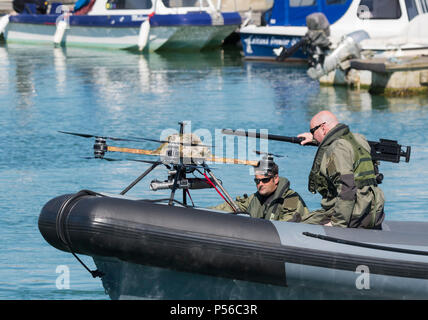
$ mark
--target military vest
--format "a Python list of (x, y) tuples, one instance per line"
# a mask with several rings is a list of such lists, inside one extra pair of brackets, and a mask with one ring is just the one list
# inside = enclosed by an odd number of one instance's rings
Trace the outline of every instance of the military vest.
[[(290, 182), (286, 178), (280, 177), (280, 181), (276, 190), (271, 196), (265, 199), (257, 193), (252, 198), (246, 211), (251, 214), (251, 216), (255, 218), (259, 218), (269, 220), (277, 220), (283, 206), (291, 208), (297, 208), (299, 201), (301, 200), (298, 194), (290, 189), (289, 190)], [(262, 204), (262, 199), (264, 200)]]
[(323, 197), (332, 198), (337, 197), (337, 190), (332, 181), (321, 174), (320, 169), (322, 158), (328, 147), (335, 141), (339, 139), (344, 139), (350, 143), (354, 151), (353, 168), (355, 185), (359, 188), (370, 185), (377, 185), (375, 171), (370, 152), (368, 151), (357, 142), (353, 134), (350, 132), (349, 127), (343, 124), (338, 124), (324, 139), (318, 149), (309, 177), (308, 190), (313, 193), (319, 192)]

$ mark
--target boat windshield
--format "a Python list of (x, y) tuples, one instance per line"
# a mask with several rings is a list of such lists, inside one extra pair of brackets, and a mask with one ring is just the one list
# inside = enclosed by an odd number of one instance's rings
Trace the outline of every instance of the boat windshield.
[(151, 0), (108, 0), (106, 4), (106, 8), (109, 10), (120, 9), (148, 9), (152, 8), (153, 5)]
[(162, 1), (166, 7), (171, 8), (190, 7), (208, 7), (209, 5), (207, 0), (162, 0)]
[(428, 11), (428, 0), (419, 0), (418, 2), (419, 4), (421, 13), (427, 13)]
[(311, 6), (313, 6), (317, 4), (317, 1), (315, 0), (290, 0), (289, 5), (291, 7)]
[(326, 4), (329, 5), (334, 5), (345, 4), (347, 0), (326, 0)]
[(266, 14), (264, 18), (270, 26), (306, 26), (306, 17), (315, 12), (320, 12), (324, 13), (331, 25), (343, 16), (350, 6), (355, 0), (282, 0), (280, 1), (273, 1), (273, 7)]
[(418, 15), (418, 12), (417, 7), (415, 1), (416, 0), (405, 0), (405, 3), (407, 10), (409, 21), (411, 21), (414, 17)]
[(361, 19), (399, 19), (402, 13), (401, 10), (399, 0), (361, 0), (358, 7), (357, 16)]
[[(317, 0), (289, 0), (289, 6), (292, 7), (299, 7), (312, 6), (316, 6), (318, 5)], [(326, 4), (329, 5), (339, 5), (344, 4), (348, 1), (346, 0), (326, 0)]]

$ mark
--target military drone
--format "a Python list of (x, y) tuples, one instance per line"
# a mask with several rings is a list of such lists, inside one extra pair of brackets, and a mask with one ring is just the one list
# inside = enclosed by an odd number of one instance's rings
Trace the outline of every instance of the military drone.
[[(259, 161), (219, 157), (213, 156), (210, 150), (211, 146), (203, 144), (202, 140), (196, 135), (192, 133), (184, 133), (185, 122), (179, 122), (180, 128), (179, 133), (168, 136), (166, 140), (159, 140), (144, 138), (119, 138), (107, 136), (99, 136), (90, 134), (62, 131), (58, 131), (62, 133), (87, 138), (95, 138), (95, 142), (93, 146), (94, 154), (93, 158), (111, 161), (115, 161), (120, 159), (111, 158), (104, 156), (109, 152), (116, 152), (152, 156), (157, 156), (158, 160), (126, 159), (126, 160), (142, 162), (151, 164), (151, 166), (138, 177), (119, 194), (124, 195), (132, 188), (144, 178), (154, 169), (160, 165), (164, 165), (168, 171), (168, 179), (163, 181), (155, 180), (151, 181), (150, 185), (150, 189), (154, 191), (159, 190), (170, 189), (171, 193), (169, 199), (161, 199), (155, 201), (168, 201), (168, 205), (172, 205), (175, 202), (188, 207), (187, 200), (188, 195), (194, 207), (189, 190), (196, 189), (214, 188), (220, 195), (232, 208), (234, 212), (239, 211), (231, 197), (222, 185), (222, 183), (213, 173), (207, 162), (247, 165), (254, 166), (260, 165)], [(106, 143), (109, 140), (114, 141), (137, 142), (143, 142), (148, 141), (160, 143), (158, 149), (152, 150), (131, 148), (115, 146)], [(183, 189), (183, 195), (182, 202), (175, 199), (175, 194), (178, 189)], [(187, 177), (187, 174), (196, 172), (200, 173), (203, 177)], [(266, 156), (260, 161), (265, 161)]]

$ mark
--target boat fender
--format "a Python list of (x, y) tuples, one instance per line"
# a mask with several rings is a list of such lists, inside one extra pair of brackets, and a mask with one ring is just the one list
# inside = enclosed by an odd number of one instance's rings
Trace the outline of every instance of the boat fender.
[(59, 46), (63, 40), (64, 35), (66, 30), (68, 27), (68, 25), (66, 21), (64, 20), (62, 20), (57, 22), (56, 31), (54, 35), (54, 39), (53, 41), (55, 46)]
[(11, 15), (6, 15), (0, 18), (0, 35), (3, 34), (9, 22), (9, 16)]
[(148, 18), (141, 24), (140, 29), (140, 30), (138, 38), (138, 47), (139, 51), (143, 51), (147, 44), (150, 31), (150, 19), (154, 14), (154, 12), (148, 16)]

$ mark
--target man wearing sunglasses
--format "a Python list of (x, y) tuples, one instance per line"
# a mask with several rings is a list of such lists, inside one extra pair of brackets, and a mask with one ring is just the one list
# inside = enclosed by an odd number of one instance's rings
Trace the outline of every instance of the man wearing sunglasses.
[(370, 147), (365, 137), (359, 134), (351, 133), (348, 126), (339, 122), (334, 114), (329, 111), (324, 110), (315, 115), (310, 122), (310, 132), (303, 133), (297, 136), (303, 138), (302, 145), (315, 140), (319, 145), (309, 177), (308, 190), (313, 193), (319, 192), (322, 196), (321, 209), (312, 212), (301, 222), (345, 227), (381, 229), (381, 224), (384, 219), (384, 195), (381, 189), (377, 186), (376, 175), (370, 152)]
[[(260, 161), (258, 166), (254, 170), (255, 176), (254, 181), (257, 188), (257, 192), (249, 196), (245, 195), (241, 197), (237, 197), (235, 203), (241, 212), (247, 212), (251, 217), (270, 220), (276, 220), (296, 222), (300, 222), (304, 216), (308, 215), (309, 211), (298, 193), (294, 191), (290, 188), (290, 183), (287, 178), (278, 176), (279, 171), (278, 166), (271, 159), (267, 163)], [(230, 205), (225, 202), (212, 208), (223, 211), (232, 212)]]

